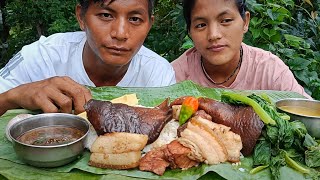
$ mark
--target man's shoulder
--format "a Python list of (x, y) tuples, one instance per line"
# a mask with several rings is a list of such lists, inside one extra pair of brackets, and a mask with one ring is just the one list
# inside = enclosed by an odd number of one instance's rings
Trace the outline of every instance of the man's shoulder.
[(49, 61), (66, 62), (72, 60), (81, 58), (83, 46), (85, 42), (86, 38), (85, 33), (79, 32), (69, 32), (67, 33), (59, 33), (53, 34), (47, 37), (41, 36), (39, 40), (23, 47), (21, 50), (21, 54), (23, 57), (25, 63), (31, 64), (37, 62), (42, 64)]
[(39, 42), (40, 43), (46, 45), (61, 45), (71, 43), (78, 43), (82, 41), (86, 36), (84, 32), (66, 32), (64, 33), (56, 33), (51, 35), (47, 37), (43, 36), (40, 37)]
[(140, 50), (138, 52), (135, 56), (135, 57), (140, 59), (140, 60), (144, 62), (159, 64), (170, 65), (168, 61), (164, 58), (155, 52), (151, 50), (144, 46), (141, 46)]

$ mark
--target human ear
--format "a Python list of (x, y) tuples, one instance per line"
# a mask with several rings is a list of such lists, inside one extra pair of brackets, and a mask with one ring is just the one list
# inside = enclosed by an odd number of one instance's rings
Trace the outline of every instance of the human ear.
[(150, 31), (154, 22), (154, 17), (152, 14), (151, 17), (149, 19), (149, 26), (148, 33)]
[(75, 14), (76, 12), (76, 16), (80, 29), (83, 30), (85, 29), (85, 23), (83, 19), (84, 14), (83, 16), (82, 13), (82, 9), (80, 4), (79, 3), (76, 7), (75, 12), (76, 10)]
[(250, 12), (246, 11), (245, 13), (244, 24), (243, 30), (245, 34), (248, 30), (250, 21)]
[(150, 20), (151, 24), (155, 23), (154, 22), (154, 15), (151, 15)]

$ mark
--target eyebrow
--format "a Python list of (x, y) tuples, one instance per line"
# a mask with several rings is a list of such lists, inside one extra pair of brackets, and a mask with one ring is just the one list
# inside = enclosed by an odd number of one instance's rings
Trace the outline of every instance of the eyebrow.
[[(196, 17), (191, 20), (194, 21), (204, 21), (207, 19), (201, 16), (194, 16)], [(225, 16), (223, 15), (230, 14), (231, 11), (230, 10), (226, 10), (218, 14), (218, 17)]]
[(131, 14), (148, 14), (147, 10), (146, 12), (145, 9), (141, 8), (136, 8), (138, 9), (135, 9), (129, 12)]
[[(139, 8), (135, 9), (129, 12), (129, 14), (148, 14), (148, 10), (147, 12), (144, 8)], [(103, 3), (99, 6), (104, 9), (112, 12), (115, 13), (115, 12), (116, 11), (111, 8), (109, 6), (110, 3), (106, 4), (107, 3)]]
[(100, 6), (100, 8), (113, 12), (115, 12), (113, 9), (109, 7), (109, 4), (111, 3), (105, 4), (107, 3), (101, 3)]

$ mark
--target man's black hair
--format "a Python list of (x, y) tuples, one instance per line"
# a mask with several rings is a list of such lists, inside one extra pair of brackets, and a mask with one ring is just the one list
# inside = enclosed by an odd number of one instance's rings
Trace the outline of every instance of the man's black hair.
[[(194, 7), (196, 0), (183, 0), (183, 12), (185, 20), (187, 25), (187, 29), (188, 31), (190, 30), (191, 22), (191, 12)], [(243, 19), (245, 18), (245, 13), (247, 9), (246, 5), (246, 1), (244, 0), (234, 0), (238, 8), (240, 14)]]
[[(79, 2), (82, 8), (82, 14), (80, 15), (84, 15), (86, 12), (88, 8), (91, 1), (93, 1), (93, 3), (103, 3), (108, 0), (79, 0)], [(154, 6), (154, 0), (148, 0), (148, 11), (149, 17), (151, 17)], [(109, 4), (115, 1), (116, 0), (110, 0), (109, 3)]]

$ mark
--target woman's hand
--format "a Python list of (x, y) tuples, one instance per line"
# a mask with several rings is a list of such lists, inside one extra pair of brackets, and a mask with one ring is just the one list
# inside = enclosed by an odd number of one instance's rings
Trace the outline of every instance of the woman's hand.
[(58, 112), (71, 113), (74, 106), (75, 114), (80, 113), (84, 111), (83, 107), (86, 102), (92, 98), (90, 91), (88, 89), (72, 80), (71, 78), (67, 77), (54, 77), (48, 79), (27, 84), (21, 85), (6, 92), (0, 95), (0, 103), (2, 104), (0, 108), (0, 115), (6, 112), (7, 110), (21, 107), (26, 109), (33, 110), (40, 109), (44, 112)]

